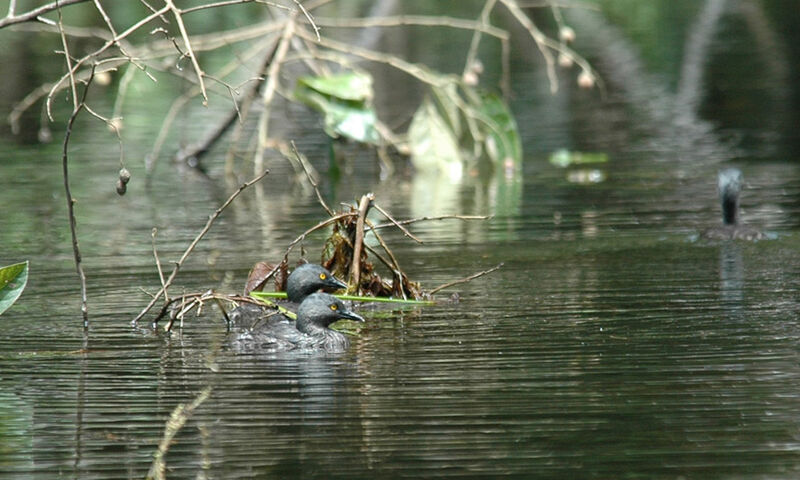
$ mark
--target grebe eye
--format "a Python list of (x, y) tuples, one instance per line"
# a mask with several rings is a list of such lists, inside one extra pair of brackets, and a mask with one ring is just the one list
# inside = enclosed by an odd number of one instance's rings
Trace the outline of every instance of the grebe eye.
[(338, 306), (335, 304), (331, 304), (330, 307), (331, 310), (334, 311), (338, 310)]
[(325, 273), (321, 273), (320, 272), (319, 277), (321, 280), (325, 280), (327, 277)]

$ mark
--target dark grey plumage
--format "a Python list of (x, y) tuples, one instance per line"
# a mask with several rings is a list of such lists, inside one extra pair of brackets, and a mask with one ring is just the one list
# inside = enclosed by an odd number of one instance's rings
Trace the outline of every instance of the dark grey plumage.
[(322, 289), (333, 291), (338, 289), (347, 288), (347, 284), (341, 281), (332, 275), (330, 271), (317, 264), (306, 263), (297, 267), (290, 275), (287, 280), (287, 295), (290, 302), (300, 303), (309, 295)]
[[(347, 284), (334, 277), (327, 269), (317, 264), (305, 263), (292, 271), (287, 280), (287, 296), (290, 304), (284, 305), (291, 310), (296, 309), (303, 300), (308, 296), (323, 289), (328, 291), (347, 288)], [(245, 328), (250, 328), (275, 313), (275, 309), (251, 304), (242, 304), (231, 311), (228, 315), (232, 325)]]
[(714, 227), (703, 232), (703, 238), (714, 240), (728, 240), (735, 239), (752, 241), (767, 238), (765, 234), (755, 228), (740, 223), (739, 206), (739, 200), (742, 188), (742, 174), (740, 170), (735, 168), (728, 168), (718, 173), (718, 191), (721, 206), (723, 225)]
[(348, 319), (364, 322), (363, 318), (348, 309), (340, 300), (326, 293), (314, 293), (306, 298), (298, 309), (296, 323), (279, 314), (265, 318), (253, 327), (241, 329), (236, 334), (232, 341), (234, 348), (239, 351), (271, 353), (279, 351), (323, 351), (336, 354), (349, 348), (349, 341), (345, 335), (329, 328), (330, 324), (341, 319)]

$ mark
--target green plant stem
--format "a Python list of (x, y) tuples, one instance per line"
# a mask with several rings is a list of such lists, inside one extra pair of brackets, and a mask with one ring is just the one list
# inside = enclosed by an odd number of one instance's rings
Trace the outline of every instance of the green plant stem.
[[(348, 295), (333, 295), (341, 300), (386, 303), (397, 303), (409, 305), (434, 305), (435, 301), (425, 300), (417, 300), (399, 299), (388, 297), (375, 297)], [(251, 296), (260, 300), (272, 298), (287, 298), (286, 292), (261, 292), (255, 291), (250, 293)]]

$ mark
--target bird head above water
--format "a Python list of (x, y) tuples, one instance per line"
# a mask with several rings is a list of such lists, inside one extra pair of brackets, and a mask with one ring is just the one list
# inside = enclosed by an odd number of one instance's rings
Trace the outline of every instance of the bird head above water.
[(722, 171), (718, 174), (718, 191), (722, 209), (723, 221), (724, 225), (734, 225), (738, 224), (739, 216), (739, 197), (742, 186), (742, 174), (740, 170), (735, 168), (729, 168)]
[(290, 302), (300, 303), (308, 296), (322, 289), (334, 290), (347, 288), (347, 284), (341, 281), (332, 275), (330, 271), (317, 264), (308, 263), (299, 266), (290, 274), (287, 280), (287, 296)]
[(728, 168), (719, 172), (718, 177), (718, 190), (722, 213), (723, 224), (710, 228), (703, 232), (702, 237), (711, 240), (743, 240), (752, 241), (766, 239), (768, 235), (753, 227), (740, 222), (739, 201), (740, 194), (743, 187), (743, 179), (741, 171), (736, 168)]
[(333, 296), (325, 293), (315, 293), (308, 296), (301, 304), (297, 312), (297, 329), (303, 333), (312, 334), (324, 329), (328, 330), (329, 325), (341, 319), (347, 319), (364, 322), (363, 318), (357, 314), (349, 310), (340, 300)]

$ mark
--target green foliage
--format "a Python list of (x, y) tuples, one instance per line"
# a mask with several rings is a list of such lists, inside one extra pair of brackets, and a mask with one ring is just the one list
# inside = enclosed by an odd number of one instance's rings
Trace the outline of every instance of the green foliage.
[(0, 268), (0, 315), (11, 306), (14, 304), (26, 286), (28, 277), (28, 261)]
[(426, 98), (415, 113), (408, 132), (410, 150), (412, 155), (411, 159), (417, 169), (424, 172), (438, 171), (456, 179), (460, 178), (463, 170), (463, 163), (462, 158), (453, 124), (446, 121), (430, 98)]
[(376, 115), (371, 105), (371, 100), (373, 96), (371, 76), (367, 73), (355, 72), (345, 72), (326, 76), (308, 76), (299, 78), (293, 95), (296, 99), (317, 110), (324, 114), (325, 131), (330, 136), (334, 138), (341, 136), (360, 142), (378, 145), (379, 137), (376, 127)]
[(564, 149), (553, 152), (550, 156), (549, 161), (554, 166), (565, 168), (572, 165), (581, 165), (607, 163), (608, 157), (606, 153), (594, 153), (572, 152)]
[(499, 96), (480, 91), (475, 88), (454, 82), (442, 83), (446, 86), (434, 86), (415, 114), (408, 132), (409, 148), (414, 166), (420, 170), (429, 172), (436, 171), (442, 172), (456, 180), (460, 179), (464, 168), (484, 170), (501, 170), (515, 168), (521, 164), (522, 150), (516, 123), (507, 105)]
[(503, 162), (511, 162), (515, 165), (521, 164), (522, 156), (522, 148), (515, 120), (508, 107), (501, 98), (493, 94), (484, 94), (479, 108), (484, 117), (488, 129), (487, 148), (487, 153), (495, 164)]

